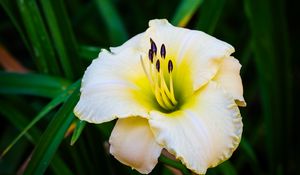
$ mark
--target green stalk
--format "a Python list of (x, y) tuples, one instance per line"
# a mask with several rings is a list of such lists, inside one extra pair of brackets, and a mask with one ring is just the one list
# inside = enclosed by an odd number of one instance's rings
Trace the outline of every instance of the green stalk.
[(55, 55), (54, 49), (53, 48), (48, 34), (38, 6), (35, 0), (18, 0), (17, 3), (28, 37), (30, 44), (32, 47), (31, 51), (33, 52), (35, 62), (39, 71), (43, 73), (47, 73), (59, 76), (60, 72)]

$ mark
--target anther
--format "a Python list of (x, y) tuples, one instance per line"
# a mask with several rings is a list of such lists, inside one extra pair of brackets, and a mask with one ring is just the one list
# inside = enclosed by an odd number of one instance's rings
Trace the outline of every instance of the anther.
[[(143, 57), (140, 58), (142, 67), (150, 83), (152, 92), (154, 93), (156, 100), (160, 106), (164, 109), (168, 111), (173, 111), (176, 107), (178, 103), (176, 100), (174, 91), (173, 78), (172, 72), (174, 68), (173, 65), (172, 59), (168, 59), (166, 60), (166, 49), (165, 44), (162, 44), (159, 51), (157, 50), (157, 46), (154, 41), (150, 37), (150, 43), (151, 47), (148, 52), (148, 61), (149, 59), (148, 66), (150, 67), (146, 67), (144, 61)], [(157, 52), (159, 52), (160, 56), (157, 56)], [(169, 75), (164, 75), (168, 73), (167, 72), (167, 70)], [(168, 65), (167, 62), (165, 61), (168, 61)]]
[(168, 63), (168, 72), (171, 73), (173, 69), (173, 64), (171, 60), (169, 60)]
[(153, 52), (150, 48), (148, 54), (149, 59), (151, 62), (152, 64), (153, 62)]
[(160, 52), (162, 58), (165, 58), (166, 54), (166, 49), (164, 44), (162, 44)]
[(159, 73), (160, 70), (160, 61), (158, 59), (156, 62), (156, 68)]
[(151, 49), (156, 56), (157, 53), (157, 48), (155, 43), (150, 37)]

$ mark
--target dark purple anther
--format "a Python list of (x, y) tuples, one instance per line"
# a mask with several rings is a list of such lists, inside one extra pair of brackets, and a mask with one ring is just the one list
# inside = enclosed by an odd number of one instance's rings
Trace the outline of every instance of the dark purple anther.
[(150, 48), (148, 54), (149, 59), (151, 62), (152, 64), (153, 62), (153, 52)]
[(160, 61), (158, 59), (156, 62), (156, 68), (159, 73), (160, 70)]
[(165, 58), (166, 54), (166, 49), (164, 44), (162, 44), (160, 52), (162, 58)]
[(156, 56), (157, 53), (157, 48), (155, 43), (150, 37), (151, 49)]
[(169, 60), (168, 63), (168, 72), (171, 73), (173, 69), (173, 64), (171, 60)]

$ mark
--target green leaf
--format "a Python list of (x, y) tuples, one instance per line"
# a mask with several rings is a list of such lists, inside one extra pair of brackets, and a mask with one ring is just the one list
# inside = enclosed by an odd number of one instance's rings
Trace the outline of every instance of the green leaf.
[[(26, 118), (23, 111), (18, 110), (20, 109), (15, 109), (15, 105), (25, 105), (22, 103), (16, 103), (10, 104), (13, 103), (7, 100), (0, 100), (0, 114), (1, 114), (16, 128), (21, 131), (29, 122), (29, 119)], [(38, 128), (32, 128), (29, 132), (25, 133), (26, 138), (31, 142), (34, 142), (35, 138), (37, 138), (40, 136), (40, 132), (36, 129)], [(2, 154), (1, 157), (3, 156)]]
[(266, 141), (266, 152), (270, 173), (271, 174), (280, 174), (282, 166), (290, 167), (289, 162), (289, 155), (281, 151), (286, 149), (285, 142), (278, 138), (283, 138), (290, 137), (291, 132), (287, 133), (289, 126), (284, 125), (288, 120), (291, 125), (291, 120), (292, 116), (291, 112), (292, 96), (290, 93), (291, 87), (291, 65), (287, 42), (285, 26), (285, 20), (277, 14), (282, 13), (282, 1), (277, 1), (244, 0), (244, 6), (248, 21), (250, 26), (252, 38), (251, 47), (253, 50), (254, 59), (257, 72), (258, 81), (260, 89), (262, 110), (263, 111), (265, 139)]
[[(16, 104), (11, 104), (11, 102), (7, 101), (8, 100), (4, 101), (0, 100), (0, 114), (1, 114), (16, 128), (21, 131), (27, 126), (30, 121), (24, 116), (24, 112), (15, 107)], [(51, 163), (51, 169), (58, 174), (64, 174), (69, 175), (71, 171), (69, 169), (66, 165), (64, 161), (63, 162), (59, 156), (60, 155), (55, 155), (52, 162)], [(41, 134), (40, 130), (37, 127), (33, 126), (25, 134), (25, 135), (30, 142), (34, 144), (36, 144), (38, 141)], [(4, 154), (1, 155), (1, 159), (2, 161), (2, 156), (4, 156)], [(23, 104), (18, 104), (21, 105), (25, 105)]]
[(29, 51), (31, 48), (29, 42), (29, 37), (28, 39), (25, 33), (25, 27), (23, 23), (22, 22), (20, 14), (17, 6), (16, 1), (6, 0), (1, 0), (0, 3), (0, 4), (3, 8), (16, 28), (23, 41)]
[(111, 43), (113, 45), (117, 45), (123, 43), (128, 37), (127, 31), (126, 31), (120, 15), (119, 15), (117, 10), (112, 3), (112, 1), (108, 0), (95, 0), (98, 10), (104, 21), (107, 28), (108, 33), (110, 37)]
[(252, 147), (248, 142), (247, 140), (243, 138), (241, 141), (240, 146), (243, 151), (243, 152), (247, 154), (247, 157), (249, 157), (253, 163), (257, 163), (258, 161), (255, 153)]
[(14, 73), (0, 72), (0, 93), (16, 94), (33, 95), (44, 97), (52, 98), (56, 96), (62, 91), (66, 89), (70, 83), (70, 82), (61, 78), (48, 76), (45, 75), (35, 74), (30, 73), (26, 74)]
[(41, 72), (46, 73), (50, 73), (55, 75), (59, 75), (59, 69), (55, 55), (55, 53), (50, 40), (38, 6), (35, 0), (18, 0), (17, 3), (28, 37), (32, 46), (31, 52), (34, 56), (37, 67)]
[(159, 158), (159, 162), (161, 162), (167, 165), (171, 165), (169, 166), (176, 168), (182, 172), (183, 174), (184, 175), (191, 175), (192, 173), (183, 165), (179, 162), (178, 161), (172, 160), (162, 155)]
[(51, 160), (62, 140), (66, 131), (74, 118), (73, 109), (77, 102), (79, 98), (79, 87), (73, 93), (67, 100), (56, 114), (55, 116), (43, 134), (34, 151), (26, 169), (24, 174), (43, 174), (48, 166)]
[(236, 170), (230, 161), (229, 162), (228, 160), (224, 162), (218, 166), (218, 169), (221, 169), (219, 170), (223, 173), (221, 174), (228, 175), (236, 175), (238, 174)]
[(209, 34), (213, 34), (215, 30), (217, 23), (222, 13), (225, 3), (226, 0), (206, 0), (201, 7), (201, 12), (200, 10), (198, 21), (196, 25), (196, 28)]
[(172, 23), (175, 25), (180, 26), (182, 27), (187, 25), (191, 18), (202, 3), (204, 1), (202, 0), (182, 0), (176, 11), (173, 20), (172, 18)]
[(80, 85), (80, 81), (78, 81), (72, 85), (65, 90), (50, 102), (41, 110), (37, 116), (30, 121), (30, 122), (15, 139), (6, 147), (3, 152), (2, 152), (0, 157), (2, 157), (28, 132), (34, 125), (44, 117), (52, 110), (67, 99), (67, 98), (74, 90), (74, 89), (79, 87)]
[(111, 133), (113, 129), (115, 124), (115, 120), (112, 121), (99, 124), (101, 125), (96, 125), (96, 127), (100, 132), (102, 135), (106, 140), (109, 139)]
[(74, 77), (81, 76), (82, 69), (82, 65), (79, 58), (78, 50), (78, 46), (75, 39), (67, 13), (62, 0), (51, 1), (47, 0), (42, 0), (41, 3), (51, 34), (55, 48), (59, 56), (60, 62), (66, 77), (70, 79), (74, 79)]
[(60, 174), (67, 175), (72, 175), (74, 174), (66, 164), (66, 162), (62, 159), (61, 159), (59, 154), (55, 154), (57, 155), (54, 155), (53, 159), (50, 165), (50, 167), (53, 171), (55, 174), (60, 175)]
[[(24, 139), (19, 142), (19, 143), (12, 151), (11, 153), (4, 157), (0, 157), (1, 162), (0, 163), (0, 174), (15, 174), (20, 165), (20, 162), (22, 162), (24, 158), (24, 152), (25, 152), (30, 148), (27, 140), (25, 139)], [(4, 146), (2, 145), (7, 145), (7, 142), (11, 140), (14, 135), (14, 134), (16, 131), (14, 127), (3, 127), (1, 133), (0, 145), (0, 149)]]
[(76, 141), (77, 141), (81, 134), (86, 124), (86, 122), (78, 119), (75, 120), (77, 120), (76, 122), (76, 126), (73, 134), (71, 139), (71, 143), (69, 144), (74, 145)]
[(240, 60), (241, 65), (243, 65), (243, 67), (240, 72), (242, 77), (246, 73), (248, 65), (249, 65), (251, 58), (252, 50), (253, 40), (247, 40), (244, 48), (241, 52), (242, 52), (241, 56), (239, 60)]
[(80, 57), (82, 57), (82, 58), (87, 60), (90, 61), (98, 57), (99, 51), (100, 53), (101, 48), (92, 46), (81, 45), (79, 48)]

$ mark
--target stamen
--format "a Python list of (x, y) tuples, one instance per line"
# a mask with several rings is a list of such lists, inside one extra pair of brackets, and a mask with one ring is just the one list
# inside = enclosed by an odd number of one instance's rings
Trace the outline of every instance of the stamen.
[(175, 105), (177, 105), (177, 102), (175, 98), (174, 91), (173, 83), (173, 79), (171, 74), (169, 74), (169, 85), (170, 89), (169, 87), (170, 91), (170, 94), (172, 94), (171, 97), (172, 103)]
[(166, 49), (164, 44), (162, 44), (160, 52), (162, 58), (165, 58), (166, 54)]
[(156, 68), (159, 73), (160, 71), (160, 63), (159, 58), (156, 62)]
[[(167, 57), (166, 52), (166, 48), (164, 44), (161, 45), (160, 50), (160, 55), (157, 55), (157, 48), (155, 43), (150, 37), (150, 41), (151, 47), (148, 52), (148, 58), (143, 59), (141, 55), (141, 64), (146, 75), (149, 81), (151, 88), (152, 91), (155, 97), (158, 104), (164, 109), (168, 111), (173, 111), (178, 103), (175, 97), (174, 91), (172, 74), (174, 68), (173, 61), (175, 60), (169, 59), (164, 59)], [(146, 61), (148, 61), (148, 69), (147, 69), (146, 65)], [(169, 81), (165, 81), (168, 77), (169, 76)], [(154, 63), (156, 64), (151, 64)]]
[(155, 43), (150, 37), (151, 49), (156, 56), (157, 54), (157, 48)]
[(141, 64), (145, 74), (146, 74), (147, 78), (150, 83), (152, 83), (152, 79), (150, 75), (145, 66), (145, 64), (141, 55), (140, 58)]
[(165, 90), (164, 92), (162, 88), (161, 90), (161, 95), (164, 103), (166, 107), (166, 109), (170, 109), (168, 110), (174, 109), (174, 106), (173, 105), (170, 101), (169, 97), (167, 96)]
[(161, 82), (161, 88), (168, 97), (170, 101), (171, 101), (174, 106), (178, 103), (177, 102), (174, 95), (173, 82), (172, 76), (173, 75), (169, 74), (170, 79), (169, 84), (170, 82), (170, 87), (169, 85), (170, 88), (167, 87), (166, 82), (164, 78), (163, 72), (161, 70), (160, 75), (161, 80), (164, 80), (162, 81)]
[(152, 64), (153, 62), (153, 51), (150, 49), (149, 48), (148, 57), (151, 62)]
[(173, 69), (173, 64), (171, 60), (169, 60), (168, 63), (168, 72), (171, 73)]
[(158, 86), (159, 85), (156, 85), (154, 94), (155, 94), (156, 99), (159, 104), (162, 108), (167, 109), (167, 107), (165, 105), (161, 96), (160, 89)]
[(164, 103), (168, 108), (169, 109), (173, 109), (177, 103), (177, 102), (174, 97), (174, 94), (171, 94), (166, 84), (166, 82), (164, 78), (163, 71), (161, 71), (160, 74), (160, 81), (161, 79), (160, 83), (161, 83), (160, 85), (162, 97), (164, 101)]

